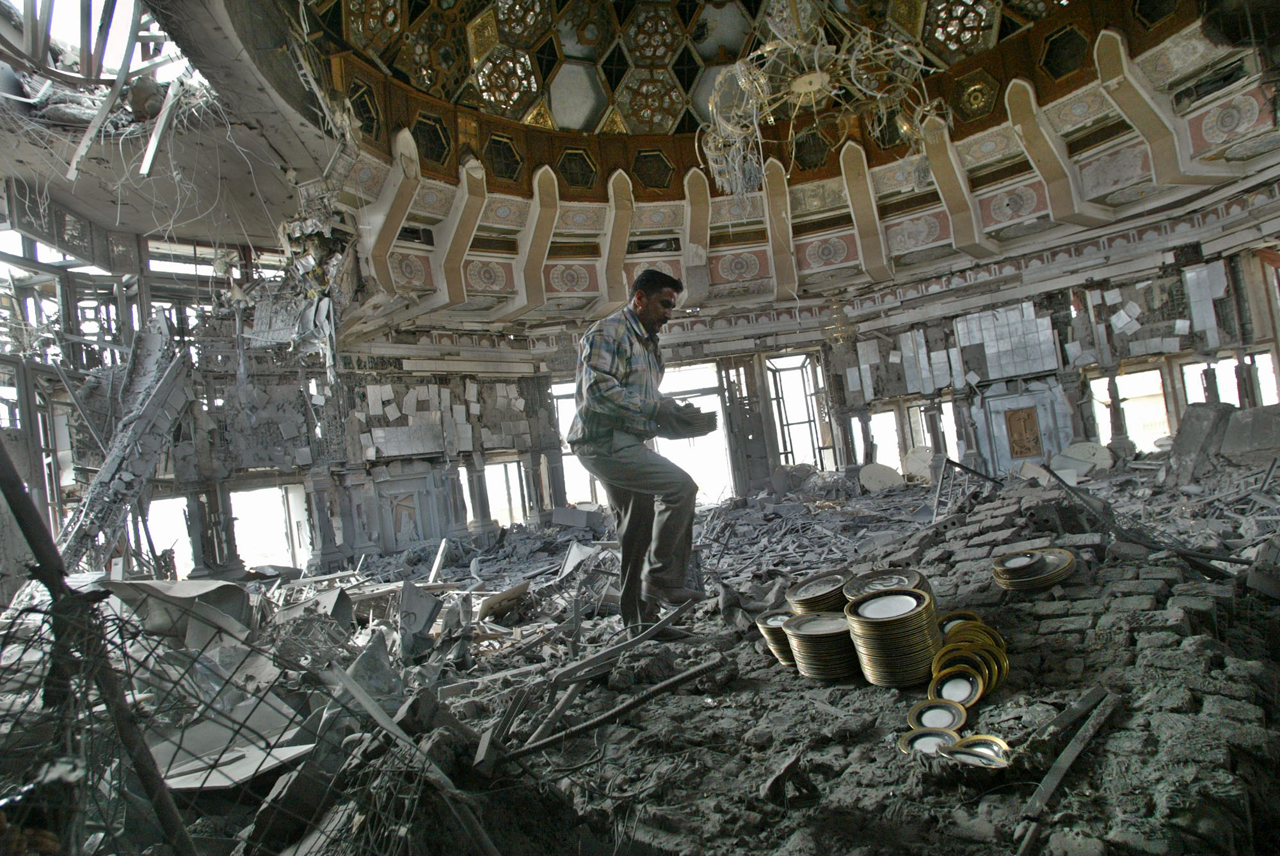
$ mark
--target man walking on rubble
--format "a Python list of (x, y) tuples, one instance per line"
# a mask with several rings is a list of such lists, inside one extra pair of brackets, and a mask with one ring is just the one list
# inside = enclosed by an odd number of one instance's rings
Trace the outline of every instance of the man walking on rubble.
[(621, 609), (624, 625), (634, 630), (653, 617), (658, 602), (674, 605), (704, 599), (704, 594), (686, 587), (685, 576), (690, 555), (697, 485), (686, 472), (644, 444), (658, 435), (675, 436), (687, 431), (689, 416), (673, 399), (658, 392), (665, 371), (656, 334), (670, 318), (683, 284), (670, 275), (649, 268), (636, 277), (629, 305), (596, 323), (582, 338), (576, 376), (576, 414), (566, 440), (585, 469), (603, 483), (617, 519), (622, 558)]

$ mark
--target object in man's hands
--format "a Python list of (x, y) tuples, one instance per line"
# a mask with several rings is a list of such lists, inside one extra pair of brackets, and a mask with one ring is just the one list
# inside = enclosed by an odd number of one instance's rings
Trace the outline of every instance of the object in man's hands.
[(677, 418), (661, 425), (659, 436), (669, 439), (687, 439), (703, 436), (716, 430), (718, 426), (718, 412), (703, 412), (690, 403), (680, 406)]

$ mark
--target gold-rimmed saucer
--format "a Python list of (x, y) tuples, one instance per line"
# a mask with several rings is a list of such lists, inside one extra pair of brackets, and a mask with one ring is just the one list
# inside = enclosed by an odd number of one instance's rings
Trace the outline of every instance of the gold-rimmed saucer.
[(812, 576), (794, 585), (786, 594), (786, 598), (795, 613), (800, 614), (827, 612), (837, 612), (843, 608), (845, 601), (843, 590), (847, 577), (839, 571)]

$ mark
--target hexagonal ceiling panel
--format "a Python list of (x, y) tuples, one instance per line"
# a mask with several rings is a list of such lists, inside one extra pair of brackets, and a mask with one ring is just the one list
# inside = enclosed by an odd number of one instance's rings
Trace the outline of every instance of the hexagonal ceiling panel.
[(613, 16), (604, 0), (573, 0), (559, 16), (556, 28), (565, 57), (595, 61), (600, 60), (608, 46), (612, 44), (617, 32)]
[(683, 25), (675, 11), (669, 4), (640, 3), (623, 28), (623, 43), (633, 64), (638, 67), (655, 68), (668, 66), (675, 57), (686, 38)]
[(595, 129), (609, 105), (609, 97), (601, 81), (595, 64), (585, 62), (566, 60), (561, 66), (550, 84), (549, 93), (550, 107), (557, 126), (562, 129), (573, 129), (591, 131)]
[(732, 0), (719, 7), (707, 3), (695, 20), (691, 29), (691, 38), (698, 54), (705, 61), (733, 61), (738, 58), (753, 26), (751, 19), (738, 0)]
[[(616, 108), (632, 133), (687, 131), (697, 123), (709, 119), (707, 105), (719, 70), (739, 60), (748, 49), (775, 37), (773, 28), (793, 28), (797, 6), (805, 28), (813, 29), (820, 13), (811, 0), (359, 0), (304, 0), (321, 27), (332, 35), (327, 51), (356, 49), (372, 65), (393, 67), (424, 93), (505, 118), (545, 124), (548, 110), (558, 127), (591, 130)], [(944, 66), (979, 52), (1060, 4), (1064, 0), (943, 0), (920, 7), (917, 27), (936, 63)], [(879, 29), (898, 4), (881, 0), (827, 0), (845, 14)], [(578, 105), (570, 95), (574, 81), (583, 85)], [(1162, 8), (1173, 0), (1152, 0), (1143, 7)], [(693, 104), (692, 112), (685, 113), (685, 98)]]
[(690, 102), (696, 115), (704, 122), (710, 122), (710, 103), (713, 93), (715, 83), (721, 72), (729, 68), (728, 65), (706, 66), (690, 94)]
[(491, 112), (512, 119), (521, 119), (540, 93), (532, 62), (528, 54), (500, 44), (490, 52), (477, 68), (475, 76), (482, 99)]
[(552, 0), (499, 0), (496, 4), (499, 35), (503, 42), (514, 47), (529, 50), (542, 40), (550, 28), (552, 21)]
[(666, 69), (632, 69), (623, 80), (615, 95), (615, 101), (630, 131), (637, 134), (665, 134), (672, 132), (684, 109), (686, 101), (673, 74)]

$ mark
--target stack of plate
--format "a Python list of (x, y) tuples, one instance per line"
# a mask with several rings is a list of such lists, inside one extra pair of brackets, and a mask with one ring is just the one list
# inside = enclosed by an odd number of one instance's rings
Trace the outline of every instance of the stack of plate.
[(904, 569), (902, 570), (878, 571), (854, 577), (844, 586), (843, 593), (847, 601), (851, 601), (869, 592), (900, 588), (910, 588), (934, 594), (927, 578), (917, 571)]
[(922, 683), (930, 678), (933, 658), (942, 646), (942, 635), (939, 630), (933, 595), (909, 587), (867, 592), (847, 604), (845, 612), (864, 675), (872, 683), (880, 686), (905, 687)]
[(845, 598), (842, 592), (846, 579), (844, 575), (838, 572), (833, 572), (813, 576), (796, 584), (788, 591), (786, 598), (795, 613), (802, 614), (830, 612), (837, 612), (844, 607)]
[(1075, 556), (1071, 551), (1058, 548), (1048, 548), (1003, 555), (993, 562), (993, 576), (999, 586), (1008, 590), (1034, 590), (1050, 587), (1067, 578), (1074, 571), (1076, 564)]
[(849, 628), (844, 615), (838, 612), (795, 614), (781, 625), (790, 645), (790, 649), (800, 673), (806, 677), (826, 679), (836, 679), (849, 677), (859, 673), (859, 657), (850, 636)]
[(787, 636), (782, 627), (785, 622), (795, 614), (790, 611), (781, 609), (764, 612), (756, 618), (756, 624), (772, 652), (779, 662), (785, 665), (794, 666), (795, 660)]
[(934, 699), (950, 699), (968, 708), (998, 686), (1008, 677), (1010, 666), (1003, 638), (997, 631), (973, 617), (969, 618), (957, 613), (946, 615), (940, 623), (945, 626), (944, 645), (936, 654), (931, 664), (932, 678), (929, 688), (929, 698)]

